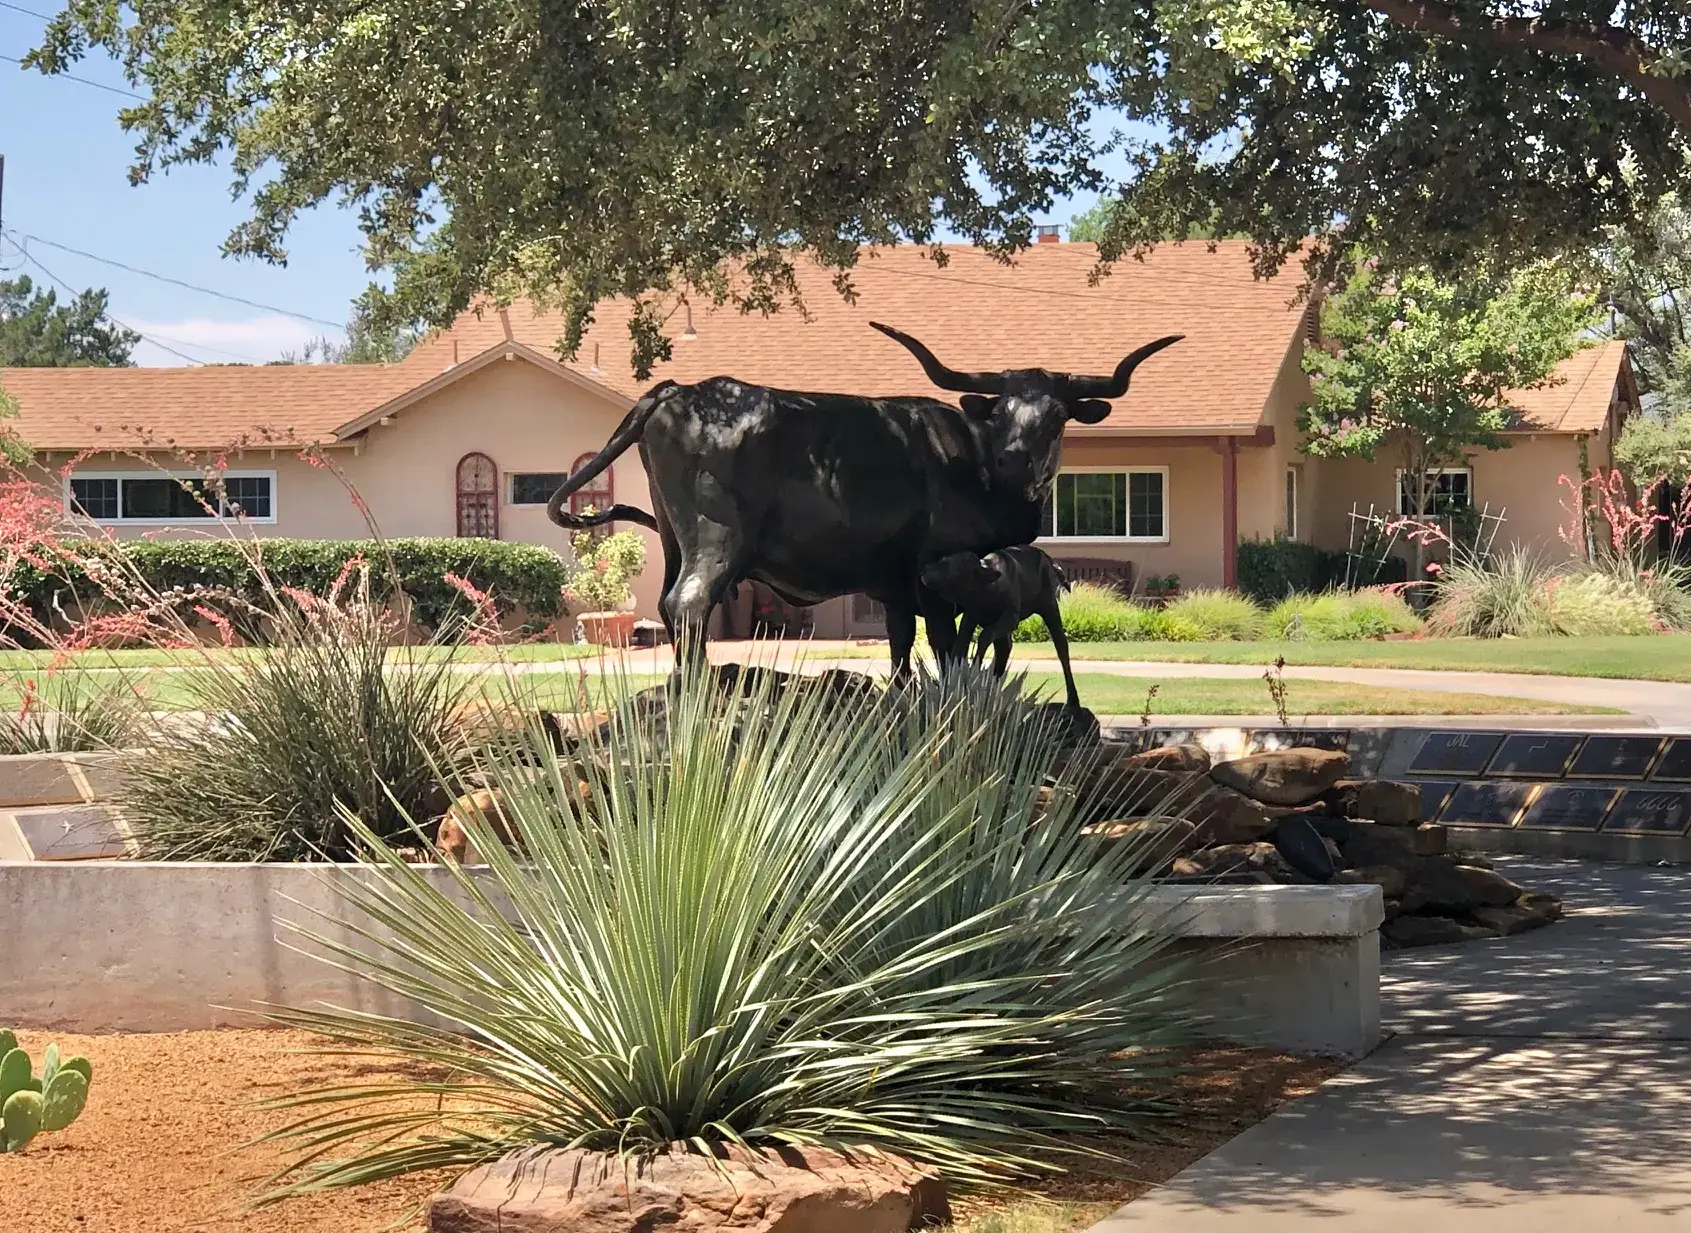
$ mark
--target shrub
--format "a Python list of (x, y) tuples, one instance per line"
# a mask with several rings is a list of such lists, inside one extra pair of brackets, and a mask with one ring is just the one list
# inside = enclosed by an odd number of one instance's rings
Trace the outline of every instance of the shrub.
[(1397, 592), (1372, 589), (1353, 592), (1336, 590), (1318, 594), (1298, 594), (1287, 597), (1270, 610), (1264, 621), (1265, 636), (1275, 639), (1320, 641), (1365, 639), (1396, 633), (1407, 633), (1420, 629), (1421, 621)]
[(1200, 589), (1189, 592), (1163, 609), (1164, 621), (1189, 624), (1201, 630), (1204, 640), (1249, 640), (1260, 637), (1264, 613), (1249, 598), (1230, 590)]
[(1184, 615), (1161, 610), (1152, 612), (1146, 631), (1142, 636), (1145, 640), (1187, 642), (1204, 641), (1210, 639), (1206, 629)]
[(159, 719), (144, 734), (146, 746), (124, 759), (119, 800), (145, 859), (257, 861), (346, 860), (354, 849), (337, 807), (352, 808), (375, 835), (407, 834), (408, 818), (434, 815), (444, 807), (437, 776), (458, 754), (459, 711), (478, 678), (458, 670), (452, 649), (387, 671), (388, 652), (399, 640), (394, 621), (371, 596), (366, 570), (348, 598), (291, 593), (268, 616), (274, 635), (264, 651), (181, 674), (191, 707), (204, 713), (208, 722), (184, 724)]
[(571, 537), (576, 563), (563, 587), (566, 597), (584, 611), (598, 612), (616, 610), (628, 604), (632, 598), (631, 581), (643, 571), (646, 559), (645, 541), (638, 532), (630, 530), (597, 537), (592, 532), (582, 531)]
[(1518, 546), (1489, 560), (1464, 553), (1443, 566), (1433, 587), (1434, 599), (1427, 617), (1428, 631), (1444, 635), (1484, 637), (1549, 635), (1557, 632), (1550, 608), (1548, 585), (1560, 572), (1523, 547)]
[(526, 856), (507, 851), (486, 819), (468, 818), (472, 842), (489, 864), (477, 877), (450, 863), (438, 882), (409, 864), (353, 815), (345, 820), (375, 872), (343, 893), (390, 928), (367, 939), (304, 932), (337, 965), (438, 1015), (422, 1024), (371, 1011), (299, 1008), (272, 1016), (354, 1049), (412, 1063), (374, 1092), (365, 1079), (281, 1099), (299, 1118), (268, 1137), (295, 1160), (270, 1197), (485, 1161), (532, 1144), (567, 1145), (638, 1158), (674, 1144), (865, 1145), (935, 1163), (960, 1182), (1001, 1180), (1058, 1165), (1090, 1133), (1116, 1134), (1151, 1110), (1140, 1090), (1188, 1028), (1178, 972), (1146, 898), (1145, 849), (1096, 843), (1079, 826), (1078, 787), (1097, 775), (1094, 752), (1061, 764), (1059, 722), (997, 683), (970, 673), (845, 704), (823, 689), (775, 689), (766, 676), (737, 698), (697, 672), (667, 690), (667, 706), (624, 696), (594, 758), (564, 763), (539, 733), (492, 755), (486, 772), (506, 783), (501, 814)]
[(222, 590), (257, 608), (268, 608), (273, 594), (264, 582), (322, 595), (354, 558), (375, 561), (370, 587), (376, 599), (387, 599), (396, 585), (410, 600), (413, 619), (432, 630), (471, 615), (471, 604), (445, 577), (450, 574), (491, 595), (502, 617), (520, 611), (547, 618), (558, 614), (569, 567), (557, 553), (545, 546), (469, 538), (414, 538), (342, 541), (231, 537), (188, 540), (64, 541), (51, 553), (53, 568), (45, 572), (24, 559), (13, 566), (7, 578), (20, 600), (40, 615), (94, 593), (85, 566), (121, 554), (128, 571), (160, 595), (176, 588)]
[(1236, 567), (1239, 590), (1262, 605), (1271, 606), (1295, 594), (1319, 594), (1332, 589), (1391, 585), (1406, 581), (1408, 565), (1401, 557), (1387, 556), (1380, 560), (1360, 558), (1353, 568), (1347, 551), (1323, 549), (1297, 540), (1278, 538), (1243, 540), (1238, 545)]
[(1557, 633), (1573, 636), (1648, 634), (1661, 629), (1651, 597), (1627, 581), (1599, 571), (1592, 571), (1554, 577), (1547, 581), (1546, 596), (1550, 622)]

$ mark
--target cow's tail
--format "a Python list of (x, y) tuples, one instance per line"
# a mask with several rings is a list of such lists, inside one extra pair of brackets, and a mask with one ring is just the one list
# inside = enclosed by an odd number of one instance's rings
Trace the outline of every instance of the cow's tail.
[(640, 439), (648, 421), (662, 401), (680, 388), (674, 381), (665, 381), (648, 392), (632, 407), (605, 446), (582, 468), (569, 476), (553, 494), (547, 506), (548, 517), (556, 524), (570, 529), (587, 529), (615, 522), (632, 522), (656, 531), (658, 523), (652, 514), (634, 507), (620, 504), (590, 514), (580, 515), (569, 512), (566, 507), (570, 497), (605, 471), (619, 457)]

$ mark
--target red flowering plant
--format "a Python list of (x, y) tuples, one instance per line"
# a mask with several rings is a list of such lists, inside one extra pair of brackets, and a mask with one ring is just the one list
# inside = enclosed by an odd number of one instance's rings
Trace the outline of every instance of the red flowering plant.
[(1574, 555), (1593, 572), (1605, 576), (1616, 585), (1647, 598), (1660, 629), (1691, 630), (1691, 566), (1684, 562), (1687, 537), (1691, 534), (1691, 485), (1673, 489), (1660, 478), (1638, 489), (1617, 469), (1601, 469), (1581, 482), (1561, 474), (1558, 482), (1567, 490), (1562, 503), (1567, 516), (1558, 533)]

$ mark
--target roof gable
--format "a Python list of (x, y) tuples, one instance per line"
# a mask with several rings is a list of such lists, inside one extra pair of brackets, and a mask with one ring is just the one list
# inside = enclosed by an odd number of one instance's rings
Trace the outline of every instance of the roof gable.
[(1613, 340), (1581, 349), (1558, 365), (1550, 382), (1536, 388), (1508, 392), (1505, 400), (1516, 410), (1509, 432), (1597, 433), (1605, 426), (1618, 389), (1624, 401), (1632, 402), (1628, 346), (1624, 341)]

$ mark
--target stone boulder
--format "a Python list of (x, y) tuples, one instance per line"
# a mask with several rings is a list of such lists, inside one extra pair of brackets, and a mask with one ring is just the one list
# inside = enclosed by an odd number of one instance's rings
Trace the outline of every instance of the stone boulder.
[(1443, 916), (1400, 915), (1384, 921), (1380, 931), (1382, 943), (1393, 948), (1403, 948), (1464, 942), (1494, 936), (1486, 927)]
[(1218, 764), (1211, 769), (1210, 776), (1217, 783), (1241, 793), (1260, 803), (1281, 807), (1302, 805), (1324, 795), (1349, 769), (1350, 761), (1347, 753), (1306, 747), (1260, 753)]
[(1153, 817), (1097, 823), (1084, 827), (1081, 833), (1097, 845), (1124, 845), (1144, 852), (1148, 864), (1162, 864), (1175, 855), (1190, 851), (1199, 846), (1197, 827), (1187, 819), (1167, 817)]
[(1231, 789), (1216, 785), (1211, 787), (1185, 812), (1197, 825), (1199, 841), (1206, 844), (1240, 844), (1256, 842), (1270, 836), (1278, 825), (1279, 817), (1256, 801)]
[(731, 1230), (746, 1233), (899, 1233), (950, 1220), (943, 1180), (935, 1173), (884, 1154), (851, 1157), (819, 1149), (789, 1149), (756, 1153), (732, 1147), (713, 1160), (695, 1152), (673, 1151), (645, 1161), (622, 1162), (603, 1153), (545, 1148), (516, 1153), (470, 1171), (429, 1203), (427, 1229), (432, 1233), (644, 1233), (659, 1229), (685, 1233)]
[(1408, 876), (1403, 870), (1391, 865), (1373, 865), (1341, 869), (1334, 876), (1334, 883), (1353, 885), (1380, 885), (1386, 899), (1400, 901), (1408, 885)]
[(1272, 843), (1257, 842), (1206, 847), (1175, 859), (1170, 870), (1174, 877), (1187, 880), (1222, 879), (1268, 883), (1309, 883), (1310, 879), (1298, 873)]
[(1445, 913), (1470, 913), (1481, 908), (1513, 905), (1525, 893), (1521, 887), (1495, 871), (1456, 864), (1446, 859), (1424, 858), (1406, 869), (1409, 884), (1403, 896), (1403, 908), (1406, 913), (1429, 911)]
[(1499, 937), (1507, 937), (1545, 926), (1560, 918), (1563, 912), (1561, 901), (1552, 895), (1539, 893), (1525, 893), (1512, 905), (1476, 908), (1472, 914), (1473, 919)]
[(1126, 765), (1131, 767), (1164, 771), (1180, 774), (1206, 774), (1211, 768), (1210, 754), (1201, 745), (1186, 743), (1150, 749), (1131, 755), (1123, 760)]
[(1350, 818), (1370, 820), (1386, 826), (1414, 826), (1421, 822), (1420, 788), (1414, 784), (1383, 780), (1340, 779), (1323, 796), (1337, 813)]

